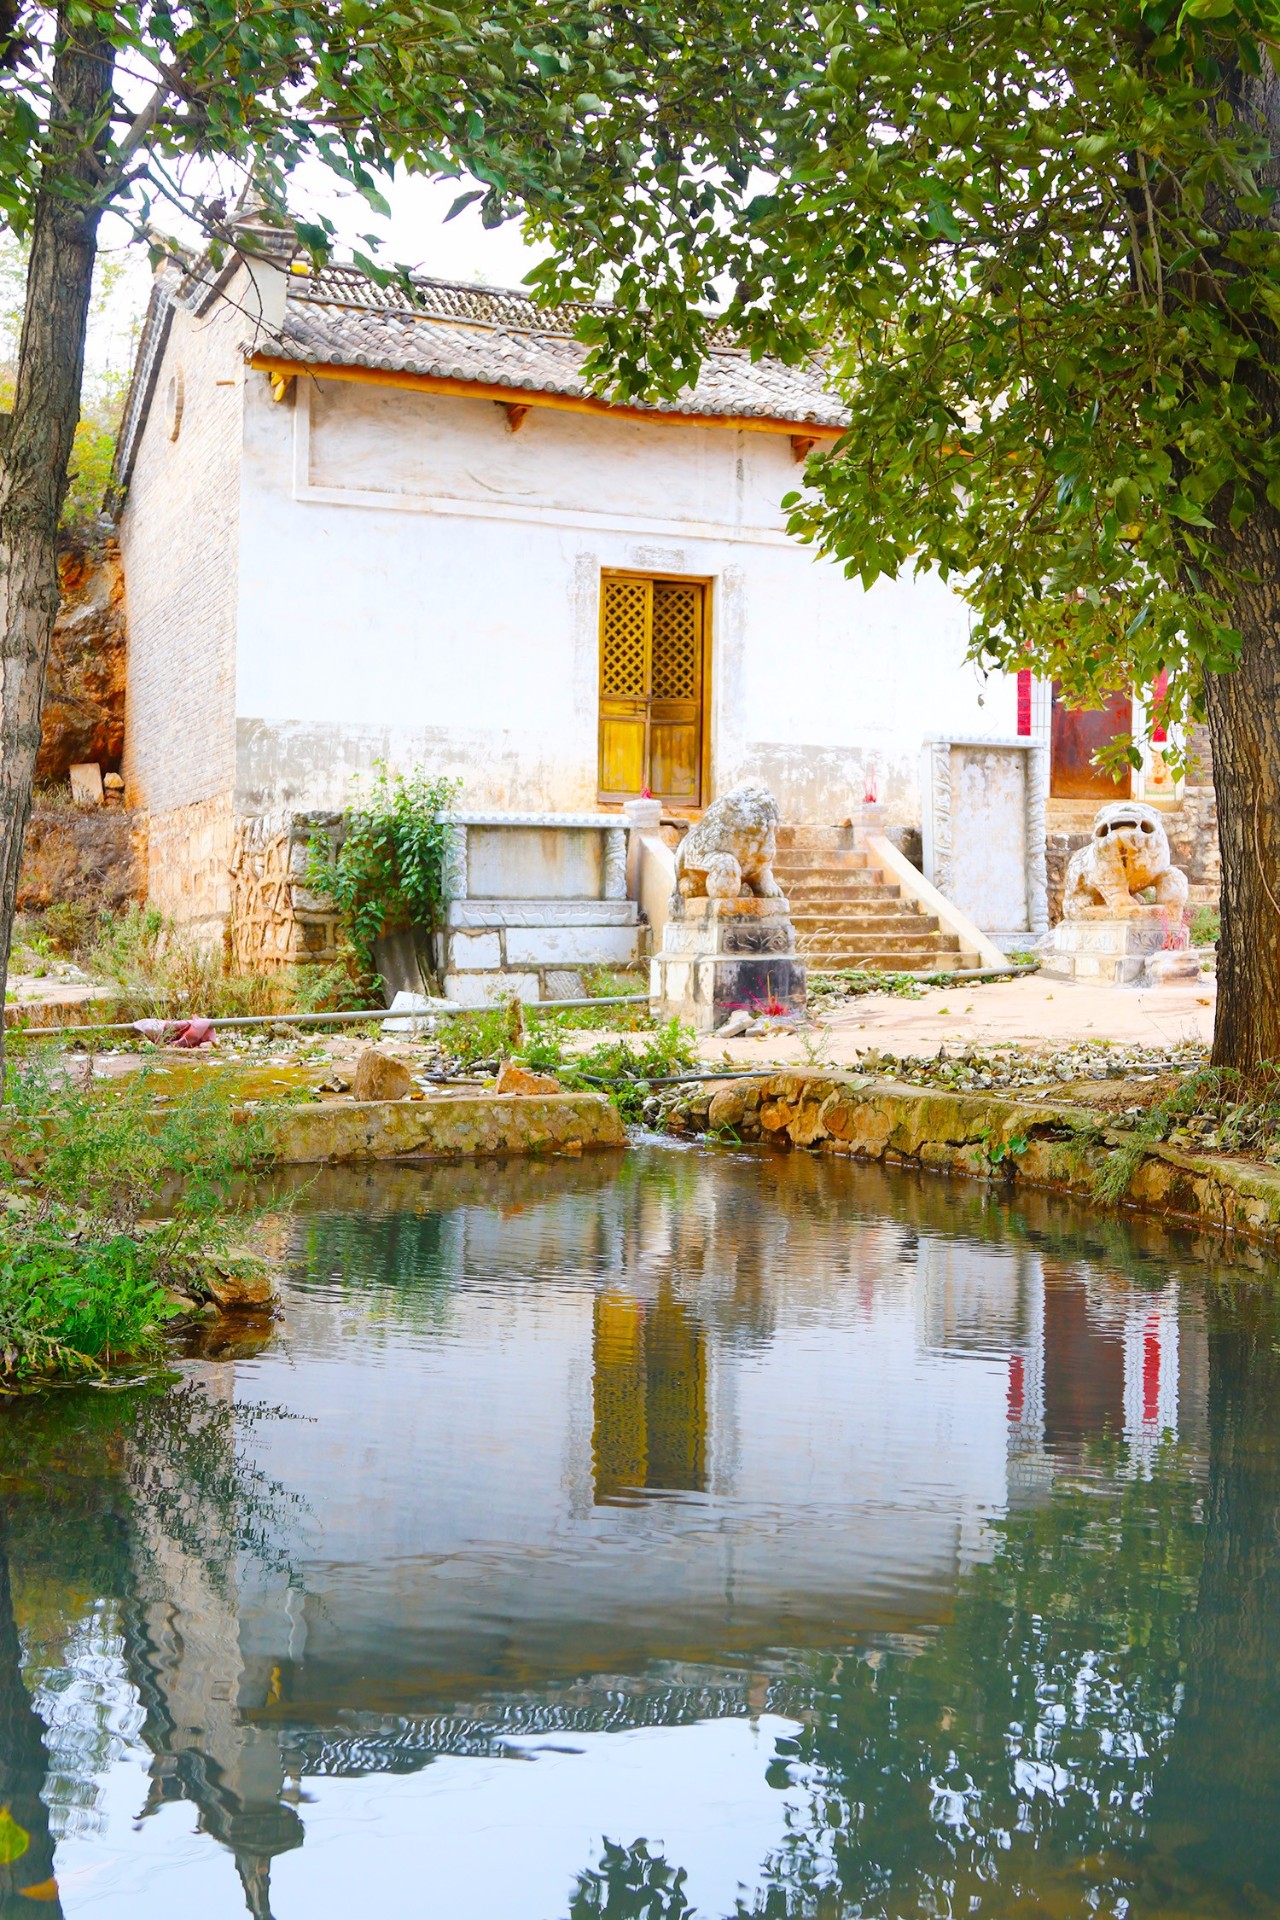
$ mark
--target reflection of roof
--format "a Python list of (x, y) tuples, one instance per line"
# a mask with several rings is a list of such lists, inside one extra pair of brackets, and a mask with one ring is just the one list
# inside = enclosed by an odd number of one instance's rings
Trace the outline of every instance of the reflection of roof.
[[(579, 322), (594, 309), (582, 304), (540, 309), (525, 293), (415, 278), (413, 298), (399, 284), (381, 288), (353, 266), (331, 265), (309, 275), (290, 273), (285, 318), (279, 335), (258, 342), (257, 353), (301, 365), (366, 369), (585, 400), (594, 396), (581, 371), (586, 349), (573, 335)], [(642, 411), (688, 416), (749, 418), (842, 428), (844, 412), (815, 367), (789, 367), (771, 358), (754, 361), (740, 348), (715, 343), (693, 388), (672, 398), (645, 403)]]

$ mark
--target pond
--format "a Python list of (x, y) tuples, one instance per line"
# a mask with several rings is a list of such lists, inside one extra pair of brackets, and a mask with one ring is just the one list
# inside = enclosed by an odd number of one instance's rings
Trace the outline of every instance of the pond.
[(297, 1183), (275, 1227), (287, 1276), (282, 1315), (191, 1351), (171, 1381), (7, 1402), (0, 1422), (0, 1913), (60, 1912), (106, 1920), (448, 1916), (450, 1920), (1206, 1915), (1280, 1911), (1280, 1316), (1266, 1271), (1237, 1270), (1205, 1243), (1025, 1195), (825, 1159), (655, 1145), (573, 1161), (337, 1170)]

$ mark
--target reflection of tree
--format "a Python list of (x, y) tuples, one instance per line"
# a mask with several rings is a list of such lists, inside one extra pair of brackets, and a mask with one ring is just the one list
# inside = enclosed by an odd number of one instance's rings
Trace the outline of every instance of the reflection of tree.
[[(8, 1517), (0, 1555), (0, 1805), (9, 1793), (10, 1818), (29, 1838), (18, 1859), (4, 1860), (21, 1842), (0, 1814), (0, 1913), (7, 1912), (4, 1889), (50, 1880), (53, 1854), (45, 1805), (49, 1766), (40, 1722), (24, 1686), (9, 1590), (10, 1548), (27, 1579), (60, 1596), (67, 1639), (75, 1632), (86, 1594), (121, 1601), (129, 1623), (127, 1664), (147, 1714), (144, 1737), (155, 1753), (152, 1804), (183, 1794), (198, 1806), (202, 1825), (232, 1850), (252, 1915), (268, 1915), (267, 1872), (272, 1856), (302, 1840), (297, 1814), (280, 1802), (280, 1761), (273, 1738), (269, 1755), (249, 1751), (255, 1737), (241, 1730), (233, 1682), (239, 1667), (236, 1563), (246, 1552), (279, 1569), (285, 1495), (237, 1456), (237, 1430), (274, 1410), (239, 1407), (190, 1380), (109, 1394), (76, 1390), (22, 1402), (0, 1428), (0, 1500)], [(73, 1774), (72, 1791), (81, 1798), (104, 1763), (99, 1727), (81, 1725), (78, 1753), (64, 1740), (59, 1759)], [(11, 1910), (34, 1912), (29, 1892)]]
[(42, 1727), (22, 1678), (20, 1642), (11, 1597), (7, 1522), (0, 1508), (0, 1916), (37, 1911), (62, 1912), (53, 1877), (53, 1846), (47, 1809), (42, 1796), (49, 1767)]
[(685, 1870), (671, 1868), (661, 1855), (652, 1855), (645, 1840), (638, 1840), (627, 1848), (605, 1840), (598, 1868), (583, 1871), (570, 1897), (567, 1920), (683, 1920), (696, 1912), (684, 1894)]
[(1187, 1697), (1152, 1812), (1149, 1912), (1168, 1911), (1185, 1882), (1227, 1885), (1235, 1903), (1272, 1912), (1280, 1896), (1280, 1429), (1280, 1355), (1274, 1298), (1254, 1292), (1218, 1307), (1210, 1332), (1210, 1466), (1204, 1562), (1195, 1617), (1189, 1624)]
[(768, 1890), (758, 1910), (774, 1919), (826, 1910), (862, 1915), (1008, 1914), (1025, 1891), (1063, 1913), (1121, 1911), (1155, 1783), (1175, 1722), (1182, 1672), (1181, 1631), (1200, 1565), (1197, 1489), (1172, 1447), (1159, 1457), (1150, 1479), (1124, 1479), (1116, 1449), (1104, 1442), (1095, 1449), (1088, 1480), (1001, 1524), (992, 1561), (970, 1573), (949, 1622), (921, 1653), (827, 1656), (814, 1667), (812, 1692), (789, 1703), (811, 1723), (794, 1741), (781, 1743), (774, 1783), (798, 1792), (787, 1839), (768, 1864)]

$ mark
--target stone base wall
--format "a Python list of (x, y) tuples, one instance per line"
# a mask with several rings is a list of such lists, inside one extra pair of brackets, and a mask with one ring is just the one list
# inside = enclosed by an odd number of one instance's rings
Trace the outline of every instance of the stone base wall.
[(120, 913), (145, 899), (147, 890), (147, 824), (145, 816), (121, 807), (35, 807), (28, 826), (17, 894), (18, 911), (39, 914), (54, 906), (66, 904), (84, 908), (86, 918), (100, 912)]
[(150, 815), (148, 826), (147, 895), (149, 902), (198, 940), (211, 947), (226, 943), (231, 907), (230, 872), (234, 833), (230, 796), (221, 796)]

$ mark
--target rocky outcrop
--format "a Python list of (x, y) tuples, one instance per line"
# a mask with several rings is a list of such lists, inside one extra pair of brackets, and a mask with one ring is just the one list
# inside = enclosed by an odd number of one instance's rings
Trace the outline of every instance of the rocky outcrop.
[(65, 544), (59, 556), (60, 607), (52, 639), (42, 715), (42, 737), (36, 769), (37, 785), (54, 785), (66, 779), (72, 763), (97, 761), (104, 773), (119, 770), (124, 743), (126, 659), (123, 573), (119, 551), (113, 539), (97, 543), (76, 541)]
[(29, 822), (17, 898), (19, 912), (41, 912), (56, 904), (70, 904), (83, 912), (86, 921), (99, 911), (118, 913), (146, 897), (146, 816), (119, 808), (81, 808), (68, 804), (35, 807)]

